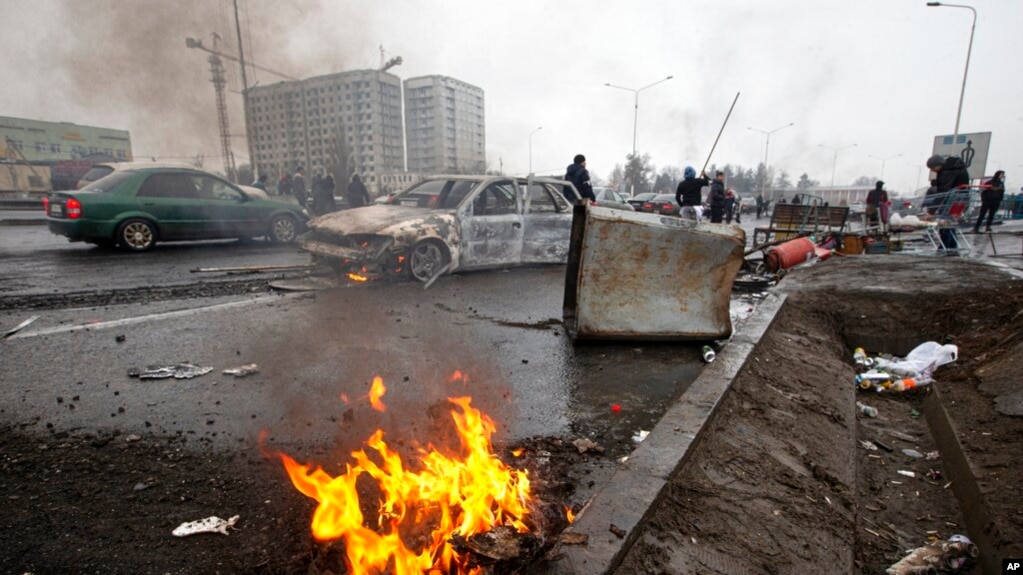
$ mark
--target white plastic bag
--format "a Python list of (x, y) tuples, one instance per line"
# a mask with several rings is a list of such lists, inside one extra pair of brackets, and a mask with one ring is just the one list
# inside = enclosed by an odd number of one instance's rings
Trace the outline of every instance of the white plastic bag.
[(958, 357), (958, 346), (951, 344), (942, 345), (932, 340), (919, 345), (915, 348), (903, 359), (886, 360), (882, 358), (877, 359), (876, 368), (887, 371), (899, 376), (929, 379), (936, 368), (957, 361)]

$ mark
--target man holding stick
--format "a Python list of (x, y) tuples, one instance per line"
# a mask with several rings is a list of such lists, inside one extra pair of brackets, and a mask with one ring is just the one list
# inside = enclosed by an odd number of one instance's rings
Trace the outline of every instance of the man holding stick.
[(688, 219), (694, 221), (699, 221), (702, 216), (702, 188), (710, 184), (705, 174), (701, 174), (701, 178), (696, 178), (696, 174), (695, 169), (691, 166), (687, 166), (684, 170), (684, 180), (679, 183), (676, 192), (676, 201), (681, 206), (680, 215), (683, 219)]

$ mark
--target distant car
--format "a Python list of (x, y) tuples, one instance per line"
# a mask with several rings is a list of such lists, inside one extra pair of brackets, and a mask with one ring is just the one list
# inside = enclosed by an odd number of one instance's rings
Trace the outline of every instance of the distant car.
[(644, 203), (642, 207), (639, 211), (652, 213), (656, 213), (664, 215), (679, 215), (680, 207), (678, 203), (676, 203), (674, 194), (659, 194)]
[(236, 186), (212, 174), (189, 168), (147, 167), (116, 170), (76, 191), (56, 191), (44, 200), (49, 230), (74, 242), (83, 241), (100, 245), (119, 245), (129, 251), (148, 251), (159, 241), (265, 237), (277, 243), (294, 243), (309, 217), (302, 208), (292, 203), (267, 200), (252, 196)]
[(608, 188), (599, 187), (594, 189), (594, 192), (597, 202), (604, 202), (622, 205), (629, 205), (625, 196), (612, 189)]
[(642, 208), (643, 204), (649, 201), (658, 195), (654, 193), (642, 193), (627, 199), (627, 203), (633, 207), (637, 211), (644, 211), (640, 208)]
[[(409, 277), (425, 282), (439, 274), (462, 270), (496, 268), (545, 263), (566, 263), (574, 202), (581, 198), (573, 185), (560, 179), (475, 175), (430, 176), (380, 203), (353, 210), (340, 211), (315, 218), (309, 224), (312, 233), (302, 241), (301, 248), (342, 272), (353, 270), (378, 277)], [(565, 199), (567, 192), (574, 201)]]

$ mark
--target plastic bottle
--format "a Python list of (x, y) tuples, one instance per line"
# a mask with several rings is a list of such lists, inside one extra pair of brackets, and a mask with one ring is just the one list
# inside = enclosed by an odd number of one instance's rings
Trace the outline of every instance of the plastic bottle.
[(865, 351), (862, 347), (858, 347), (854, 349), (853, 356), (855, 363), (859, 366), (868, 368), (872, 366), (874, 362), (871, 358), (868, 357)]
[(710, 346), (706, 345), (701, 348), (702, 358), (704, 362), (709, 363), (713, 362), (716, 357), (714, 350)]
[(927, 379), (906, 378), (894, 382), (891, 387), (892, 390), (898, 392), (902, 392), (906, 391), (929, 384), (932, 381)]
[(874, 407), (864, 404), (860, 402), (856, 402), (856, 406), (861, 414), (871, 418), (875, 418), (878, 414), (878, 410)]
[(855, 375), (855, 383), (862, 388), (868, 389), (875, 385), (882, 384), (893, 379), (890, 373), (882, 372), (877, 372), (872, 371)]

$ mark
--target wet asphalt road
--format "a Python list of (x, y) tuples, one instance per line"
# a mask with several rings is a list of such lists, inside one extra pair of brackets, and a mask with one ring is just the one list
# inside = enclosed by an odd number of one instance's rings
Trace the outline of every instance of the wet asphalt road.
[[(442, 278), (426, 292), (419, 284), (363, 284), (304, 294), (254, 294), (202, 297), (91, 308), (31, 311), (41, 316), (36, 323), (0, 345), (0, 426), (13, 423), (31, 431), (151, 433), (176, 435), (217, 447), (252, 446), (263, 429), (273, 443), (335, 442), (345, 449), (353, 447), (379, 426), (408, 441), (421, 440), (447, 411), (446, 397), (468, 395), (495, 419), (503, 440), (540, 435), (591, 436), (617, 455), (631, 451), (631, 435), (648, 428), (699, 373), (698, 349), (694, 346), (639, 344), (572, 345), (560, 327), (564, 266), (466, 274)], [(188, 268), (204, 266), (305, 263), (306, 259), (293, 248), (231, 242), (164, 246), (149, 254), (129, 255), (52, 241), (46, 229), (19, 229), (12, 236), (0, 228), (0, 285), (6, 294), (144, 286), (152, 282), (195, 282)], [(213, 373), (191, 380), (141, 381), (127, 377), (128, 368), (187, 361), (216, 368)], [(367, 396), (372, 376), (381, 375), (388, 387), (383, 414), (370, 409)], [(222, 375), (219, 370), (257, 362), (262, 372), (240, 380)], [(0, 326), (6, 329), (29, 315), (25, 309), (0, 312)], [(468, 383), (450, 380), (456, 369), (468, 374)]]
[(292, 245), (280, 246), (258, 239), (242, 244), (235, 240), (212, 242), (193, 242), (158, 244), (151, 252), (138, 254), (100, 248), (84, 243), (70, 243), (65, 238), (50, 233), (46, 226), (0, 226), (0, 297), (106, 290), (120, 290), (148, 286), (182, 285), (210, 279), (230, 279), (222, 274), (213, 276), (192, 274), (189, 270), (198, 267), (246, 266), (255, 265), (299, 265), (309, 263), (309, 257)]

